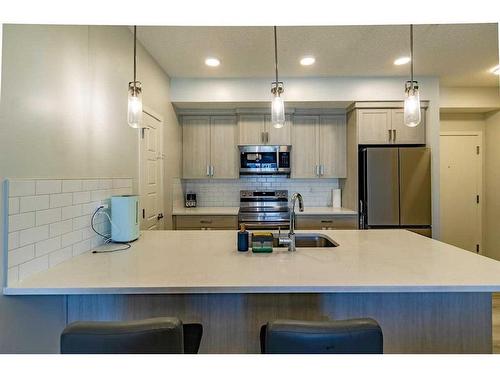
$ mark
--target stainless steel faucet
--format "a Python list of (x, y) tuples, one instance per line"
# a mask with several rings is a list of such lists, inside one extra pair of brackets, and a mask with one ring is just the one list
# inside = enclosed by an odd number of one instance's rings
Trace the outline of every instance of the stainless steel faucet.
[(283, 238), (279, 237), (279, 243), (283, 245), (288, 245), (288, 251), (296, 251), (295, 236), (295, 209), (296, 201), (299, 200), (299, 211), (302, 212), (304, 211), (303, 199), (300, 193), (295, 192), (291, 199), (290, 225), (290, 229), (287, 237)]

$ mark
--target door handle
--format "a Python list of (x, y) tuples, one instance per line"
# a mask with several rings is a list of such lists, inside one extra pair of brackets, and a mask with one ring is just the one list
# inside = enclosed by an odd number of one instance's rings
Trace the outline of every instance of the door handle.
[(392, 130), (390, 129), (388, 130), (389, 136), (389, 142), (392, 142)]

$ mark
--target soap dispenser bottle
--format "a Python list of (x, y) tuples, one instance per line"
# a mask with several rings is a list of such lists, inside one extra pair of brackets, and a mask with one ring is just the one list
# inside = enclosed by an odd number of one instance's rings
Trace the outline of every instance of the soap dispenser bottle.
[(238, 233), (238, 241), (237, 239), (238, 245), (238, 251), (239, 251), (243, 252), (248, 251), (249, 245), (249, 233), (245, 228), (245, 224), (240, 224), (240, 229)]

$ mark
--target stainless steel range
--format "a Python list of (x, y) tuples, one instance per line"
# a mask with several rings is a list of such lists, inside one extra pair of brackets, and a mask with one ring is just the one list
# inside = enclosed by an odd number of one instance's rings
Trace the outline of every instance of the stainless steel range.
[(261, 229), (276, 230), (279, 228), (284, 229), (288, 229), (290, 225), (290, 215), (288, 203), (288, 190), (264, 191), (240, 190), (239, 224), (244, 223), (248, 229)]

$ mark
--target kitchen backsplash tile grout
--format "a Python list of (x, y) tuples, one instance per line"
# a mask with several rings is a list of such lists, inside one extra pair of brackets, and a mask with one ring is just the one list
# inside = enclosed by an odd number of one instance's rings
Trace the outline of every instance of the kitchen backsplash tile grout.
[[(239, 194), (240, 190), (277, 190), (281, 189), (288, 190), (290, 194), (294, 192), (300, 192), (304, 199), (304, 203), (309, 206), (320, 207), (327, 207), (332, 205), (332, 189), (339, 189), (339, 179), (292, 179), (280, 177), (249, 177), (236, 180), (217, 180), (213, 179), (201, 180), (181, 180), (182, 190), (184, 194), (192, 192), (197, 194), (197, 205), (200, 207), (230, 207), (239, 206)], [(178, 204), (183, 204), (178, 197), (174, 201)]]
[[(4, 203), (8, 210), (8, 227), (9, 232), (7, 237), (8, 283), (16, 282), (90, 250), (102, 244), (103, 240), (93, 232), (90, 226), (91, 215), (97, 206), (107, 200), (113, 195), (124, 194), (132, 194), (133, 186), (133, 178), (119, 178), (41, 179), (9, 179), (9, 201)], [(96, 218), (96, 228), (102, 233), (110, 233), (110, 223), (101, 216)]]

